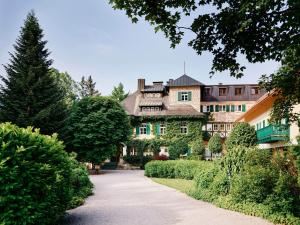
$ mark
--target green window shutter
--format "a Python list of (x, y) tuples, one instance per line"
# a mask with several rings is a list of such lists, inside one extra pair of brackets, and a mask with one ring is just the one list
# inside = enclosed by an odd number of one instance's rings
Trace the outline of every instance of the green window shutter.
[(242, 106), (242, 111), (245, 112), (246, 112), (246, 105), (244, 103)]
[(218, 112), (219, 112), (219, 105), (216, 105), (215, 107), (215, 111)]
[(191, 101), (192, 99), (192, 92), (188, 92), (188, 101)]
[(147, 123), (146, 127), (146, 131), (147, 135), (150, 135), (150, 123)]
[(178, 92), (178, 101), (181, 101), (181, 92)]
[(235, 110), (235, 105), (231, 105), (231, 112), (234, 112)]
[(214, 112), (214, 105), (210, 105), (210, 112)]
[(156, 134), (159, 135), (160, 135), (160, 124), (158, 122), (156, 125)]
[(139, 133), (139, 126), (137, 126), (136, 129), (136, 134), (138, 137)]
[(226, 105), (226, 112), (230, 112), (230, 105)]

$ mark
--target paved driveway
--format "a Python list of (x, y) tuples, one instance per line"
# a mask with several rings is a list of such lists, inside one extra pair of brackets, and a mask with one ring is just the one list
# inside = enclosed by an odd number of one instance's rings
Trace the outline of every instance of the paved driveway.
[(211, 204), (195, 200), (173, 189), (153, 182), (149, 179), (143, 176), (143, 171), (120, 171), (107, 171), (102, 175), (91, 176), (91, 179), (95, 186), (94, 195), (88, 198), (85, 204), (78, 208), (71, 210), (65, 220), (64, 224), (73, 225), (272, 225), (265, 220), (218, 208)]

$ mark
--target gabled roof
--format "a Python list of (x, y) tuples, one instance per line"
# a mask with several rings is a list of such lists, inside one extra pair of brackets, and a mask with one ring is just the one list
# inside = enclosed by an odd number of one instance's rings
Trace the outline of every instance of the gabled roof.
[(180, 77), (174, 80), (169, 80), (168, 86), (172, 87), (173, 86), (203, 86), (204, 84), (190, 77), (185, 74)]

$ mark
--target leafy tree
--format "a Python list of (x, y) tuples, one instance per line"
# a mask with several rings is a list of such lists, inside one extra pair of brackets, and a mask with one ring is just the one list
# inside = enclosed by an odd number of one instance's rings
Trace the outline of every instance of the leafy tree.
[[(245, 67), (238, 62), (238, 58), (241, 54), (245, 56), (250, 63), (263, 62), (267, 60), (281, 60), (283, 52), (292, 46), (299, 46), (300, 30), (300, 1), (297, 0), (279, 1), (270, 0), (248, 1), (217, 0), (185, 1), (178, 0), (170, 1), (109, 0), (114, 8), (124, 10), (133, 23), (137, 22), (139, 18), (143, 18), (151, 24), (155, 26), (155, 31), (162, 31), (171, 42), (171, 46), (174, 47), (180, 43), (186, 32), (191, 32), (194, 38), (188, 43), (199, 55), (208, 50), (214, 55), (212, 73), (219, 71), (229, 70), (231, 75), (240, 78)], [(189, 25), (186, 21), (192, 21)]]
[(257, 141), (255, 128), (251, 126), (247, 123), (243, 122), (235, 125), (225, 143), (227, 150), (231, 150), (233, 148), (237, 146), (244, 146), (246, 147), (255, 146)]
[(197, 139), (192, 142), (191, 141), (190, 148), (191, 146), (192, 155), (197, 157), (198, 159), (202, 159), (205, 152), (205, 146), (203, 141), (202, 138), (197, 138)]
[(188, 152), (189, 148), (187, 142), (181, 139), (177, 139), (173, 141), (172, 141), (168, 148), (169, 154), (169, 159), (173, 159), (174, 160), (179, 158), (181, 154), (186, 154)]
[(129, 94), (130, 93), (125, 93), (123, 84), (121, 83), (119, 83), (119, 85), (114, 87), (113, 91), (112, 92), (111, 97), (115, 100), (120, 102), (124, 100)]
[(210, 139), (208, 143), (208, 147), (212, 154), (213, 153), (221, 153), (222, 151), (222, 141), (221, 137), (219, 133), (215, 133)]
[(300, 135), (297, 139), (298, 143), (298, 145), (292, 147), (293, 152), (295, 157), (295, 165), (298, 171), (298, 183), (300, 187)]
[(122, 107), (115, 101), (107, 97), (95, 96), (86, 97), (76, 102), (73, 108), (69, 119), (68, 119), (63, 138), (67, 146), (67, 150), (74, 151), (78, 154), (78, 160), (93, 163), (100, 163), (107, 158), (111, 157), (116, 151), (118, 144), (127, 140), (130, 130), (128, 117)]
[(65, 99), (66, 104), (70, 106), (72, 105), (75, 100), (79, 98), (79, 94), (80, 90), (78, 85), (67, 72), (59, 72), (57, 69), (53, 68), (50, 71), (51, 75), (55, 78), (60, 88), (64, 93)]
[(282, 61), (282, 67), (275, 73), (269, 76), (265, 75), (261, 77), (261, 85), (268, 91), (274, 90), (275, 92), (274, 94), (278, 96), (274, 104), (271, 114), (271, 121), (276, 122), (280, 121), (283, 118), (289, 118), (290, 121), (297, 121), (300, 115), (300, 112), (294, 112), (294, 105), (299, 104), (300, 102), (300, 45), (299, 47), (287, 50)]
[(14, 46), (15, 52), (10, 54), (11, 58), (10, 63), (4, 67), (6, 71), (6, 76), (1, 76), (2, 84), (0, 90), (0, 121), (4, 122), (8, 121), (23, 127), (32, 126), (40, 129), (43, 134), (51, 134), (58, 131), (63, 127), (64, 121), (67, 115), (66, 106), (64, 100), (64, 93), (59, 87), (56, 80), (48, 70), (53, 61), (48, 59), (49, 53), (45, 46), (47, 42), (43, 40), (43, 32), (33, 11), (31, 11), (27, 16), (23, 27), (21, 28), (20, 35)]
[(80, 94), (82, 98), (90, 96), (96, 96), (101, 95), (98, 90), (95, 89), (96, 82), (93, 82), (93, 80), (91, 76), (89, 76), (86, 80), (84, 76), (83, 76), (80, 83), (79, 82), (80, 90)]

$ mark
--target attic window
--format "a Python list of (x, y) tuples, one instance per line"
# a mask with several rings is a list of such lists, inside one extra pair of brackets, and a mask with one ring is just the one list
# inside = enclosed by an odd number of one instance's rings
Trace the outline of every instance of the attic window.
[(226, 96), (227, 92), (227, 88), (219, 88), (219, 96)]
[(258, 95), (259, 93), (259, 87), (252, 87), (251, 90), (251, 95)]
[(211, 88), (205, 88), (204, 91), (204, 95), (206, 96), (210, 96), (211, 94)]
[(238, 87), (240, 88), (235, 88), (235, 95), (238, 96), (242, 95), (242, 88)]

